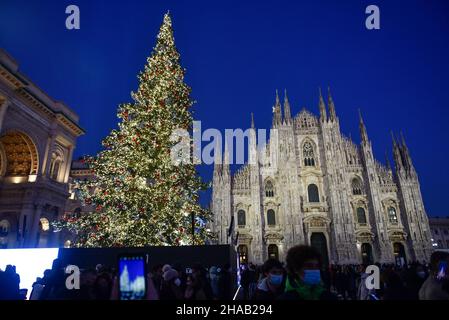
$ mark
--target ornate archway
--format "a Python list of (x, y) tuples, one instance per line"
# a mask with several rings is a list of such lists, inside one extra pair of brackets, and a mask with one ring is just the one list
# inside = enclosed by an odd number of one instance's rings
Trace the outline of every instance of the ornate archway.
[(393, 250), (396, 264), (401, 265), (403, 265), (407, 263), (407, 258), (406, 256), (404, 244), (400, 242), (394, 242), (393, 245)]
[(361, 247), (362, 263), (365, 264), (373, 264), (374, 262), (372, 247), (370, 243), (362, 243)]
[(31, 175), (37, 175), (38, 169), (38, 153), (35, 145), (29, 136), (22, 132), (13, 130), (15, 131), (9, 131), (0, 138), (0, 142), (2, 146), (2, 152), (0, 153), (1, 161), (1, 171), (3, 176), (8, 177), (27, 177)]

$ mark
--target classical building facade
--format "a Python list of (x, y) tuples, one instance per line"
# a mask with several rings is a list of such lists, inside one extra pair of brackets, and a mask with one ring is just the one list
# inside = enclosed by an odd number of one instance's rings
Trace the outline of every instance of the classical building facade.
[(439, 250), (443, 249), (444, 250), (449, 250), (449, 216), (447, 217), (433, 217), (429, 218), (429, 223), (431, 231), (432, 237), (432, 244), (435, 249)]
[(76, 145), (77, 137), (85, 133), (78, 123), (78, 115), (62, 102), (56, 101), (50, 97), (19, 71), (17, 62), (0, 48), (0, 248), (27, 247), (49, 247), (62, 245), (61, 233), (53, 233), (51, 222), (63, 215), (69, 194), (68, 185), (71, 159)]
[[(260, 263), (271, 256), (284, 260), (288, 248), (298, 244), (309, 244), (316, 247), (322, 253), (324, 263), (386, 263), (428, 259), (432, 250), (430, 229), (420, 190), (420, 184), (404, 139), (399, 142), (393, 136), (394, 172), (388, 162), (385, 166), (375, 159), (365, 125), (360, 115), (360, 126), (361, 142), (359, 146), (342, 134), (334, 103), (329, 91), (327, 107), (320, 91), (319, 104), (319, 118), (304, 108), (296, 117), (291, 117), (290, 104), (285, 94), (283, 112), (277, 93), (273, 113), (273, 122), (269, 141), (263, 149), (256, 145), (256, 132), (253, 119), (249, 136), (249, 163), (242, 166), (234, 175), (230, 174), (228, 153), (226, 145), (223, 162), (218, 152), (213, 177), (212, 209), (214, 216), (211, 227), (218, 244), (235, 244), (242, 262), (248, 261)], [(268, 161), (259, 161), (263, 154)]]

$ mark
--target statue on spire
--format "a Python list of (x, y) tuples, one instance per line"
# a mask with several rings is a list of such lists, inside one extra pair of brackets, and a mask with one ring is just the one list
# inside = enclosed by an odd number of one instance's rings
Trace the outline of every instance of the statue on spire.
[(291, 113), (290, 106), (287, 94), (287, 90), (285, 88), (284, 93), (284, 120), (286, 124), (291, 124), (292, 119), (291, 118)]
[(361, 111), (362, 110), (358, 109), (359, 115), (359, 124), (361, 139), (364, 144), (367, 144), (369, 140), (368, 137), (366, 128), (362, 117)]
[(326, 108), (323, 97), (322, 96), (321, 87), (319, 87), (319, 102), (320, 120), (323, 122), (327, 121), (327, 115)]
[(400, 134), (401, 138), (401, 149), (405, 167), (406, 165), (407, 170), (414, 170), (413, 165), (409, 152), (408, 148), (406, 144), (404, 136), (401, 130)]
[(330, 121), (335, 121), (337, 118), (336, 114), (335, 107), (331, 94), (330, 88), (328, 85), (328, 103), (330, 115)]
[(281, 125), (282, 123), (282, 116), (281, 105), (279, 99), (278, 91), (276, 88), (276, 100), (275, 105), (273, 108), (273, 127), (276, 127)]
[(392, 140), (393, 144), (393, 153), (396, 171), (398, 172), (402, 170), (403, 166), (403, 164), (401, 154), (395, 137), (393, 131), (391, 131)]

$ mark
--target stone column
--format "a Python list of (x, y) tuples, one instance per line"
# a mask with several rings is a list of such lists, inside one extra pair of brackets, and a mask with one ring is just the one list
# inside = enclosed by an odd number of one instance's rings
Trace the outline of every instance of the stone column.
[(70, 172), (72, 159), (73, 155), (74, 148), (73, 146), (69, 146), (68, 148), (67, 159), (65, 159), (65, 171), (64, 173), (62, 182), (67, 184), (69, 176)]
[(28, 231), (30, 230), (30, 224), (32, 223), (31, 219), (33, 215), (33, 211), (34, 211), (33, 205), (29, 204), (24, 204), (21, 211), (19, 219), (19, 230), (17, 231), (20, 235), (18, 242), (18, 247), (26, 247), (28, 243), (27, 244), (29, 237)]
[(43, 206), (39, 204), (35, 206), (34, 214), (32, 224), (31, 230), (29, 234), (28, 241), (28, 247), (36, 247), (37, 243), (36, 244), (37, 235), (39, 231), (39, 223), (42, 213)]
[(9, 105), (9, 102), (6, 100), (0, 100), (0, 131), (1, 133), (3, 121), (7, 110)]
[(47, 140), (47, 144), (44, 157), (42, 169), (42, 175), (47, 178), (49, 174), (50, 166), (52, 155), (51, 153), (55, 142), (56, 136), (54, 130), (52, 130)]

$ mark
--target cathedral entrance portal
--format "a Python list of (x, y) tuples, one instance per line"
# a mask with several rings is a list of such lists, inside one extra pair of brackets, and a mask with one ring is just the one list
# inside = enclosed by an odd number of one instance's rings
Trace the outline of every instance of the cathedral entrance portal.
[(367, 243), (363, 243), (361, 246), (362, 263), (365, 264), (369, 264), (367, 265), (373, 264), (374, 260), (373, 262), (372, 248), (371, 244)]
[(238, 247), (238, 251), (239, 261), (240, 265), (249, 263), (248, 262), (248, 247), (245, 245), (239, 245)]
[(328, 251), (327, 247), (327, 243), (325, 235), (322, 233), (312, 233), (311, 238), (311, 246), (315, 248), (320, 253), (322, 260), (322, 265), (327, 268), (329, 264)]
[(401, 266), (406, 264), (407, 260), (406, 259), (405, 249), (403, 244), (398, 242), (395, 242), (393, 245), (395, 260), (396, 264)]
[(277, 245), (273, 244), (270, 244), (268, 247), (268, 258), (271, 259), (275, 259), (279, 260), (279, 254)]

